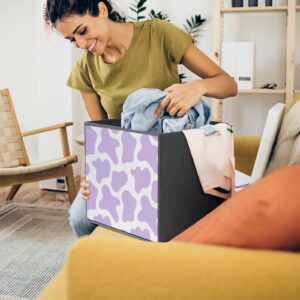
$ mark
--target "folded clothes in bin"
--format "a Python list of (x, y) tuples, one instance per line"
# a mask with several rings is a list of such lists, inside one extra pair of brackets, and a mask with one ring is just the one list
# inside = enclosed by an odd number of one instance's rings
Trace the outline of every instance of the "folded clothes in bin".
[(105, 121), (85, 122), (85, 129), (86, 178), (90, 188), (90, 195), (87, 204), (87, 218), (93, 222), (119, 230), (125, 233), (151, 241), (168, 241), (207, 214), (220, 204), (224, 200), (218, 197), (204, 193), (200, 183), (186, 138), (182, 132), (166, 133), (151, 133), (131, 131), (120, 128), (120, 120), (103, 120)]

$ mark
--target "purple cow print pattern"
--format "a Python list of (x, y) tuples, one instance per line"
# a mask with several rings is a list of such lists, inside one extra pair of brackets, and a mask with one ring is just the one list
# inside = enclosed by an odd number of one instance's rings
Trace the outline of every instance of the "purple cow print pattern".
[(158, 241), (158, 138), (155, 136), (125, 131), (86, 125), (85, 130), (86, 172), (87, 181), (90, 186), (90, 195), (87, 204), (87, 215), (89, 219), (141, 237), (153, 241)]

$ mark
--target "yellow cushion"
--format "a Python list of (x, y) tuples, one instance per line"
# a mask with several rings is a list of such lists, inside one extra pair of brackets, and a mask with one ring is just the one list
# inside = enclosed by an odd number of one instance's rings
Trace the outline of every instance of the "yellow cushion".
[(68, 298), (73, 300), (92, 299), (110, 300), (119, 299), (125, 300), (156, 299), (162, 300), (203, 299), (220, 299), (224, 300), (245, 299), (287, 299), (291, 300), (299, 298), (300, 286), (299, 276), (300, 268), (300, 255), (295, 253), (246, 250), (231, 248), (202, 245), (175, 243), (153, 243), (140, 241), (133, 238), (101, 237), (101, 229), (97, 229), (97, 233), (91, 237), (81, 239), (73, 246), (69, 254), (67, 263), (68, 279)]
[(235, 136), (234, 139), (234, 152), (236, 163), (236, 169), (250, 176), (252, 172), (260, 142), (261, 137), (259, 136)]
[(63, 268), (48, 284), (46, 287), (36, 299), (37, 300), (55, 300), (53, 299), (62, 300), (67, 300), (67, 277), (65, 269)]

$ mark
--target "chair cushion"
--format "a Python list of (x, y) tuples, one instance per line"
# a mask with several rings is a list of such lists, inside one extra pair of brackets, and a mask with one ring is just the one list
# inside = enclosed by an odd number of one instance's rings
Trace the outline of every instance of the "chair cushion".
[(284, 167), (277, 170), (245, 189), (237, 193), (209, 214), (172, 240), (176, 241), (181, 241), (243, 247), (270, 249), (295, 250), (300, 249), (300, 197), (299, 188), (300, 164)]

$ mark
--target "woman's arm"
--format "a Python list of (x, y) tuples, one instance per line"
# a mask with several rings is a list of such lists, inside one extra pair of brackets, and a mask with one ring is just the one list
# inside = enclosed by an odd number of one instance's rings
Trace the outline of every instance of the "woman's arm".
[(218, 66), (200, 50), (192, 43), (188, 48), (183, 57), (182, 62), (187, 68), (195, 74), (202, 78), (195, 81), (206, 88), (205, 96), (222, 99), (235, 96), (237, 93), (237, 85), (235, 81), (223, 70)]
[(183, 84), (175, 84), (165, 89), (168, 94), (161, 102), (154, 114), (158, 117), (164, 109), (172, 116), (176, 115), (179, 117), (183, 116), (190, 108), (197, 104), (202, 96), (206, 96), (221, 99), (234, 96), (237, 94), (237, 84), (231, 77), (211, 60), (193, 44), (191, 44), (186, 51), (182, 59), (182, 63), (192, 72), (202, 78)]
[(84, 101), (86, 108), (86, 109), (91, 120), (103, 120), (108, 118), (107, 115), (107, 114), (101, 104), (100, 97), (98, 94), (91, 92), (81, 92), (82, 97)]

